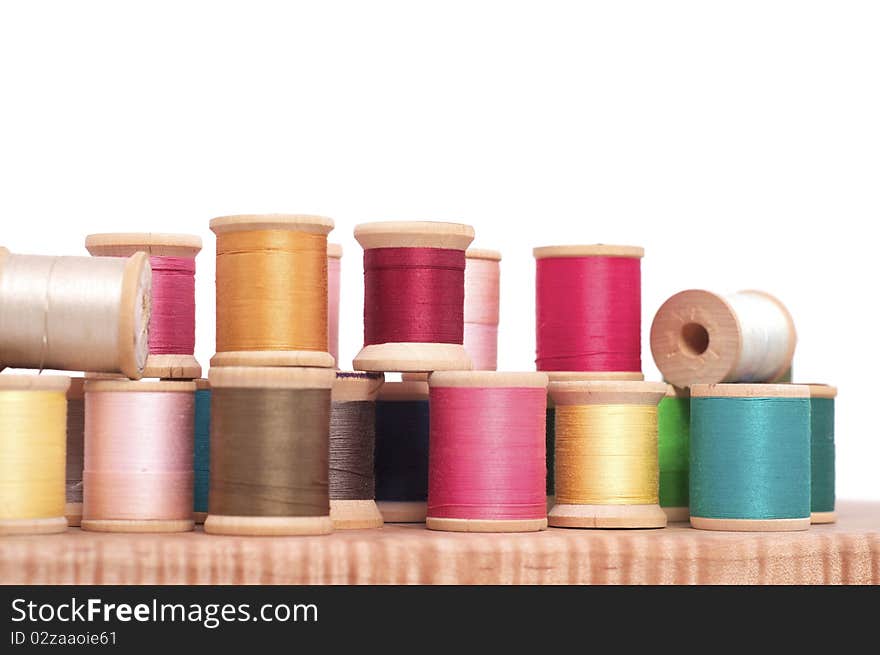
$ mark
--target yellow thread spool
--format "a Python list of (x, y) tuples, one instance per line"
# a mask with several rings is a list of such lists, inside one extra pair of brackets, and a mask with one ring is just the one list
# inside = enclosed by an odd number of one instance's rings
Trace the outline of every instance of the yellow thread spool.
[(0, 535), (57, 533), (66, 531), (65, 502), (67, 389), (71, 378), (58, 376), (3, 375), (0, 379)]
[(666, 526), (666, 516), (659, 505), (659, 473), (657, 443), (657, 405), (666, 392), (666, 384), (634, 381), (563, 381), (550, 383), (550, 393), (555, 406), (556, 451), (555, 455), (556, 503), (549, 515), (549, 525), (557, 527), (598, 528), (657, 528)]
[(216, 286), (216, 354), (211, 361), (211, 366), (278, 366), (333, 367), (335, 363), (328, 349), (327, 235), (333, 228), (333, 220), (324, 217), (295, 215), (246, 215), (214, 218), (209, 225), (217, 237)]

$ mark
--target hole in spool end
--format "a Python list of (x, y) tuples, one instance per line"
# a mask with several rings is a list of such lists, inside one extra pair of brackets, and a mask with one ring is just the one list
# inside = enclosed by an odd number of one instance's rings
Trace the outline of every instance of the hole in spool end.
[(681, 340), (683, 348), (686, 352), (692, 355), (701, 355), (708, 349), (709, 343), (709, 334), (705, 327), (697, 323), (690, 322), (684, 325), (681, 330)]

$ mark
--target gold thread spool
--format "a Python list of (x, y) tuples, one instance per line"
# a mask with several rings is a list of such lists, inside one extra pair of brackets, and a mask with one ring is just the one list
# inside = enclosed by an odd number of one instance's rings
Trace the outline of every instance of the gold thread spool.
[[(686, 388), (696, 384), (707, 384), (743, 382), (776, 382), (789, 375), (797, 340), (793, 319), (784, 304), (772, 295), (762, 291), (748, 290), (724, 296), (703, 290), (686, 290), (671, 296), (658, 310), (653, 320), (650, 333), (651, 351), (658, 368), (667, 382), (676, 386)], [(779, 311), (773, 318), (776, 323), (784, 324), (787, 332), (784, 347), (775, 352), (750, 347), (756, 327), (742, 317), (735, 305), (737, 297), (752, 303), (764, 300), (768, 309), (774, 308)], [(770, 361), (772, 357), (779, 364), (772, 370), (756, 375), (743, 376), (740, 370), (744, 360)]]
[[(643, 381), (645, 376), (640, 372), (601, 372), (565, 371), (544, 371), (548, 376), (550, 382), (575, 381)], [(553, 448), (555, 444), (555, 424), (548, 424), (546, 429), (547, 435), (547, 448), (548, 476), (555, 477), (552, 469), (555, 459)], [(547, 406), (548, 410), (548, 421), (555, 416), (555, 405), (548, 388)], [(547, 500), (547, 508), (548, 514), (555, 503), (555, 494), (548, 493)]]
[(59, 376), (3, 375), (0, 379), (0, 535), (63, 533), (67, 527), (65, 512), (66, 420), (67, 408), (66, 392), (70, 383), (70, 378)]
[(550, 383), (550, 393), (556, 409), (556, 503), (549, 515), (549, 525), (557, 527), (595, 528), (665, 528), (667, 519), (659, 504), (656, 407), (667, 391), (664, 383), (628, 381), (562, 381)]
[[(329, 513), (329, 491), (327, 497), (326, 515), (295, 516), (247, 514), (234, 515), (220, 513), (215, 509), (216, 477), (219, 473), (217, 463), (222, 454), (221, 446), (225, 412), (225, 392), (280, 391), (326, 391), (326, 404), (321, 411), (326, 411), (326, 416), (316, 418), (324, 421), (324, 464), (322, 480), (310, 479), (312, 486), (327, 486), (328, 472), (327, 456), (329, 448), (330, 395), (336, 371), (330, 368), (226, 367), (210, 369), (209, 377), (212, 393), (211, 448), (211, 485), (208, 516), (205, 522), (205, 532), (212, 534), (264, 536), (303, 535), (320, 535), (332, 532), (333, 526)], [(280, 435), (288, 446), (295, 445), (298, 436), (295, 425), (288, 425), (284, 435)], [(259, 472), (236, 472), (237, 484), (250, 485)], [(314, 456), (321, 457), (320, 453), (312, 452)], [(255, 434), (255, 445), (260, 444)]]
[(147, 356), (151, 295), (151, 270), (146, 253), (139, 253), (123, 260), (117, 258), (63, 257), (13, 254), (0, 246), (0, 369), (6, 367), (87, 371), (121, 374), (134, 380), (142, 377)]
[(211, 360), (211, 366), (279, 366), (332, 367), (336, 364), (328, 349), (327, 256), (327, 234), (334, 228), (332, 219), (316, 216), (271, 214), (229, 216), (212, 219), (210, 229), (217, 235), (216, 292), (217, 353)]
[[(334, 529), (365, 529), (382, 527), (384, 521), (374, 498), (362, 500), (334, 499), (332, 489), (330, 495), (330, 515)], [(331, 398), (334, 406), (331, 415), (331, 431), (335, 431), (335, 406), (339, 403), (365, 402), (374, 403), (384, 383), (384, 374), (362, 374), (363, 377), (347, 377), (344, 373), (334, 379)], [(371, 453), (375, 446), (375, 437), (369, 445)], [(331, 440), (331, 461), (333, 458), (333, 444)]]
[[(185, 259), (195, 259), (202, 248), (202, 239), (196, 235), (160, 233), (102, 233), (87, 235), (84, 245), (91, 255), (107, 257), (128, 257), (142, 251), (151, 257), (171, 257)], [(169, 354), (148, 354), (142, 376), (151, 378), (192, 380), (201, 377), (202, 367), (193, 355)]]
[[(328, 348), (335, 361), (336, 368), (339, 369), (339, 322), (341, 297), (340, 293), (341, 273), (341, 260), (343, 253), (343, 247), (337, 243), (327, 243), (328, 274)], [(331, 267), (335, 267), (336, 274), (331, 274)]]
[[(82, 485), (84, 442), (84, 378), (71, 378), (67, 396), (66, 464), (66, 474), (68, 490), (66, 496), (65, 513), (69, 527), (79, 527), (82, 519)], [(71, 480), (77, 480), (79, 486), (75, 499), (72, 495), (72, 490), (69, 488)]]
[[(442, 343), (403, 342), (365, 345), (352, 362), (356, 370), (383, 372), (395, 371), (404, 372), (423, 372), (439, 370), (471, 370), (472, 363), (462, 344)], [(399, 222), (388, 221), (360, 224), (355, 227), (354, 236), (364, 250), (383, 248), (432, 248), (464, 251), (474, 238), (473, 227), (464, 224), (426, 221)]]

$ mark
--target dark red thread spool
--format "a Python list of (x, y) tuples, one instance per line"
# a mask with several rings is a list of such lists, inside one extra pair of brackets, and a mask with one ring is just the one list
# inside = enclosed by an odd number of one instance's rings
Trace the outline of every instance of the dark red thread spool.
[(639, 247), (596, 245), (592, 246), (567, 246), (536, 248), (536, 309), (537, 369), (546, 371), (641, 372), (641, 282), (640, 261), (644, 250)]
[(465, 250), (473, 238), (473, 229), (468, 225), (428, 222), (382, 222), (359, 225), (355, 229), (355, 236), (364, 249), (364, 347), (354, 361), (355, 369), (369, 371), (422, 371), (471, 369), (471, 362), (463, 347), (463, 321)]
[(436, 372), (429, 377), (431, 411), (430, 418), (428, 506), (426, 524), (429, 529), (472, 532), (518, 532), (543, 530), (547, 525), (545, 483), (545, 429), (547, 376), (542, 373), (474, 372)]

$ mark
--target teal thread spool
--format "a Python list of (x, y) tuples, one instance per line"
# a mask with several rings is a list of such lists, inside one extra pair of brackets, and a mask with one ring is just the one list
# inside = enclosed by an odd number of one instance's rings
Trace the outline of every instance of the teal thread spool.
[(811, 520), (812, 524), (831, 523), (836, 522), (835, 503), (835, 435), (834, 431), (836, 387), (822, 384), (810, 384), (811, 401)]
[(736, 531), (787, 531), (808, 529), (810, 524), (811, 487), (810, 440), (810, 388), (801, 385), (755, 384), (700, 385), (691, 386), (690, 491), (691, 526), (701, 529)]
[(194, 508), (193, 517), (195, 523), (204, 523), (208, 510), (210, 446), (210, 417), (211, 395), (210, 386), (207, 379), (197, 379), (196, 384), (194, 422)]
[(689, 455), (690, 425), (690, 395), (688, 391), (669, 385), (667, 395), (660, 402), (658, 408), (658, 447), (660, 476), (659, 481), (659, 498), (661, 507), (666, 514), (669, 522), (687, 521), (689, 517)]

